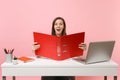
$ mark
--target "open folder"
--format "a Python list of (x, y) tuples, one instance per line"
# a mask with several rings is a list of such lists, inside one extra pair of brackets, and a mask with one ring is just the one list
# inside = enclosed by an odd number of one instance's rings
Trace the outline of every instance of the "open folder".
[(38, 42), (39, 45), (40, 43), (40, 47), (39, 49), (35, 51), (35, 53), (37, 56), (41, 56), (49, 58), (56, 60), (62, 60), (74, 57), (83, 55), (83, 50), (79, 48), (79, 44), (83, 43), (84, 42), (84, 38), (85, 32), (77, 33), (64, 36), (57, 37), (57, 36), (50, 35), (36, 32), (33, 32), (34, 40), (34, 42)]

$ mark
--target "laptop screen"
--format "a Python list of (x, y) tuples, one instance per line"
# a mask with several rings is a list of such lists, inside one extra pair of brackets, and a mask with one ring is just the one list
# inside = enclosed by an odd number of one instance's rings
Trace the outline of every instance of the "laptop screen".
[(88, 51), (86, 59), (86, 63), (94, 63), (98, 62), (107, 61), (111, 59), (112, 54), (115, 42), (116, 41), (100, 41), (98, 42), (91, 42), (89, 45)]

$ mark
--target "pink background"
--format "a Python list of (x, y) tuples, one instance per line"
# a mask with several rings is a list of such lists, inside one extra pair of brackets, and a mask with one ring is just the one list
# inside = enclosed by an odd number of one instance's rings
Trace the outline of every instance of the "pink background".
[[(32, 52), (31, 48), (33, 41), (33, 34), (32, 36), (33, 31), (42, 32), (42, 33), (51, 34), (51, 26), (52, 22), (55, 17), (60, 16), (64, 18), (66, 22), (67, 26), (67, 34), (70, 34), (84, 31), (86, 34), (85, 43), (87, 43), (87, 44), (92, 41), (111, 40), (116, 40), (116, 42), (112, 57), (113, 60), (120, 64), (120, 53), (119, 49), (120, 47), (120, 39), (118, 35), (119, 34), (120, 34), (120, 7), (120, 1), (118, 0), (0, 0), (0, 64), (4, 62), (5, 60), (3, 49), (4, 48), (15, 48), (14, 55), (19, 56), (35, 56)], [(75, 78), (77, 78), (77, 80), (101, 80), (103, 79), (102, 75), (101, 77), (94, 77), (80, 76)], [(27, 80), (25, 79), (34, 80), (39, 80), (40, 76), (36, 77), (17, 77), (17, 80)], [(111, 76), (109, 76), (109, 80), (113, 80)], [(0, 70), (0, 76), (1, 74), (1, 68)], [(12, 78), (8, 77), (8, 80)], [(120, 77), (120, 72), (118, 74)], [(118, 80), (120, 79), (118, 76)], [(1, 75), (0, 78), (1, 80)]]

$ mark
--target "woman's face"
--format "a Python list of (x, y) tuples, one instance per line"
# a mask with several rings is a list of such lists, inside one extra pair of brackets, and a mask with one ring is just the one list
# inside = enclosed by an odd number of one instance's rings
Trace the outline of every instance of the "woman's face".
[(61, 36), (62, 32), (64, 28), (64, 24), (62, 20), (61, 19), (57, 19), (59, 20), (56, 20), (54, 26), (55, 32), (57, 36)]

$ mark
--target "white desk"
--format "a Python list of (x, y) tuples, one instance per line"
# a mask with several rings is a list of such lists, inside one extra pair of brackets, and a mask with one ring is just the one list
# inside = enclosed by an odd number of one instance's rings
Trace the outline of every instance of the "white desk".
[(4, 63), (1, 65), (2, 69), (2, 74), (3, 80), (6, 80), (6, 76), (13, 76), (13, 80), (15, 80), (15, 76), (104, 76), (104, 80), (107, 80), (107, 76), (114, 76), (114, 80), (117, 80), (117, 74), (118, 66), (115, 62), (111, 61), (99, 63), (91, 64), (86, 64), (76, 61), (72, 59), (68, 59), (63, 61), (58, 61), (47, 59), (45, 59), (35, 58), (35, 60), (31, 62), (25, 63), (24, 63), (20, 61), (19, 60), (19, 64), (15, 65), (14, 65), (11, 63)]

